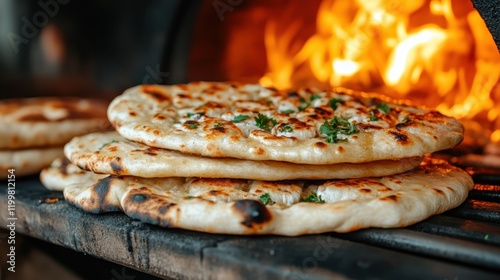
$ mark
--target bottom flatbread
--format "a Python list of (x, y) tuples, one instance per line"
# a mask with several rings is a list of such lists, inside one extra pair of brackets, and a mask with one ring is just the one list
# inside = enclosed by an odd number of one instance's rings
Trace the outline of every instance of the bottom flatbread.
[(318, 182), (314, 181), (260, 181), (228, 179), (178, 178), (142, 178), (127, 176), (109, 176), (92, 183), (85, 180), (67, 186), (64, 191), (65, 200), (88, 212), (99, 213), (114, 211), (122, 211), (130, 217), (148, 223), (164, 227), (179, 228), (212, 233), (251, 235), (249, 234), (272, 234), (292, 236), (328, 232), (347, 232), (370, 227), (390, 228), (407, 226), (460, 205), (466, 198), (473, 185), (472, 179), (467, 173), (440, 160), (425, 159), (420, 166), (413, 170), (401, 174), (377, 178), (334, 180)]
[(13, 150), (0, 150), (0, 174), (2, 178), (7, 178), (7, 173), (9, 169), (15, 169), (14, 175), (18, 176), (22, 176), (34, 174), (40, 171), (44, 168), (50, 165), (53, 160), (62, 156), (63, 156), (63, 147), (49, 147), (47, 148), (36, 148)]

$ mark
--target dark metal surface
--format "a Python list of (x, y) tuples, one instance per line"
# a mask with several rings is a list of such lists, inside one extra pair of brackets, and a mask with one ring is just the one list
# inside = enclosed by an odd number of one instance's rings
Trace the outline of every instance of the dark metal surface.
[(473, 5), (478, 11), (485, 22), (494, 39), (497, 46), (500, 51), (500, 6), (498, 1), (485, 0), (472, 0)]
[[(217, 278), (232, 279), (236, 278), (257, 279), (451, 279), (498, 279), (500, 275), (500, 224), (439, 215), (411, 227), (400, 229), (369, 229), (347, 234), (326, 234), (295, 237), (265, 236), (237, 236), (208, 234), (190, 231), (160, 228), (135, 221), (120, 213), (96, 215), (81, 212), (64, 201), (62, 193), (46, 190), (35, 177), (18, 179), (16, 193), (17, 232), (123, 265), (153, 275), (164, 277), (198, 279)], [(6, 209), (7, 198), (4, 190), (0, 196), (0, 209)], [(2, 226), (6, 224), (6, 211), (0, 211), (0, 222)], [(57, 203), (44, 203), (46, 198), (59, 198)]]

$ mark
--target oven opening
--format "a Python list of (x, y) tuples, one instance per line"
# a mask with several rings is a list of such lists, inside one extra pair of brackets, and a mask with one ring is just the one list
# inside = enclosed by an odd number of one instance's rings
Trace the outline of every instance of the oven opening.
[(498, 83), (500, 76), (500, 55), (493, 39), (481, 16), (470, 1), (434, 0), (424, 0), (405, 2), (390, 0), (371, 1), (365, 0), (348, 1), (314, 0), (305, 5), (300, 1), (257, 1), (232, 7), (217, 7), (210, 3), (202, 5), (194, 30), (188, 70), (189, 80), (226, 80), (257, 83), (280, 89), (304, 86), (325, 88), (340, 86), (366, 91), (378, 92), (400, 99), (408, 99), (419, 105), (435, 108), (444, 114), (456, 117), (466, 125), (467, 136), (461, 146), (467, 153), (490, 151), (498, 152), (496, 147), (500, 141), (500, 90)]

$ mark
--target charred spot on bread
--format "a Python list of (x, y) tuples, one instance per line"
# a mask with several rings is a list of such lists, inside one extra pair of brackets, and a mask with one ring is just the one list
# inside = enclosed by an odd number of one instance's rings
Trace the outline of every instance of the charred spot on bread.
[(397, 202), (398, 200), (398, 196), (396, 195), (388, 195), (390, 196), (381, 197), (380, 200), (385, 201), (390, 201)]
[(409, 143), (409, 139), (407, 135), (404, 132), (400, 131), (389, 131), (390, 134), (393, 135), (393, 136), (398, 143), (403, 144), (407, 144)]
[(238, 215), (239, 214), (242, 218), (241, 224), (247, 227), (252, 228), (258, 227), (269, 222), (272, 218), (271, 214), (267, 209), (265, 205), (255, 200), (243, 199), (245, 200), (240, 200), (236, 201), (232, 207)]
[(92, 199), (90, 200), (91, 204), (89, 208), (85, 207), (87, 211), (94, 214), (113, 211), (119, 211), (119, 208), (107, 202), (110, 189), (113, 181), (113, 177), (107, 177), (97, 181), (97, 183), (93, 185), (92, 190), (91, 197)]
[(152, 97), (158, 101), (160, 102), (169, 101), (170, 99), (169, 97), (164, 94), (160, 88), (154, 85), (143, 85), (142, 87), (141, 85), (142, 92)]
[(121, 158), (119, 157), (115, 157), (111, 162), (110, 160), (110, 165), (115, 175), (116, 174), (120, 174), (122, 170), (123, 172), (123, 167), (121, 162)]
[(323, 142), (317, 142), (313, 144), (315, 145), (314, 146), (317, 148), (323, 149), (327, 147), (327, 146), (328, 145)]

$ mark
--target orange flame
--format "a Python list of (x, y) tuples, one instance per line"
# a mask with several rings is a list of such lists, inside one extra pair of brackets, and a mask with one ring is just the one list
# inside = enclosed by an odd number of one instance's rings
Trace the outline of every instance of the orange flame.
[(454, 0), (421, 0), (413, 1), (379, 0), (375, 1), (367, 0), (346, 1), (322, 0), (317, 15), (316, 32), (304, 42), (301, 48), (291, 47), (300, 26), (296, 21), (284, 31), (277, 32), (277, 19), (268, 20), (265, 32), (265, 41), (268, 63), (268, 71), (259, 81), (262, 85), (283, 88), (306, 85), (345, 86), (367, 91), (378, 91), (396, 98), (411, 99), (418, 104), (435, 108), (443, 113), (462, 119), (473, 119), (491, 124), (491, 140), (500, 143), (500, 89), (498, 85), (500, 77), (500, 55), (488, 30), (477, 12), (468, 1)]

